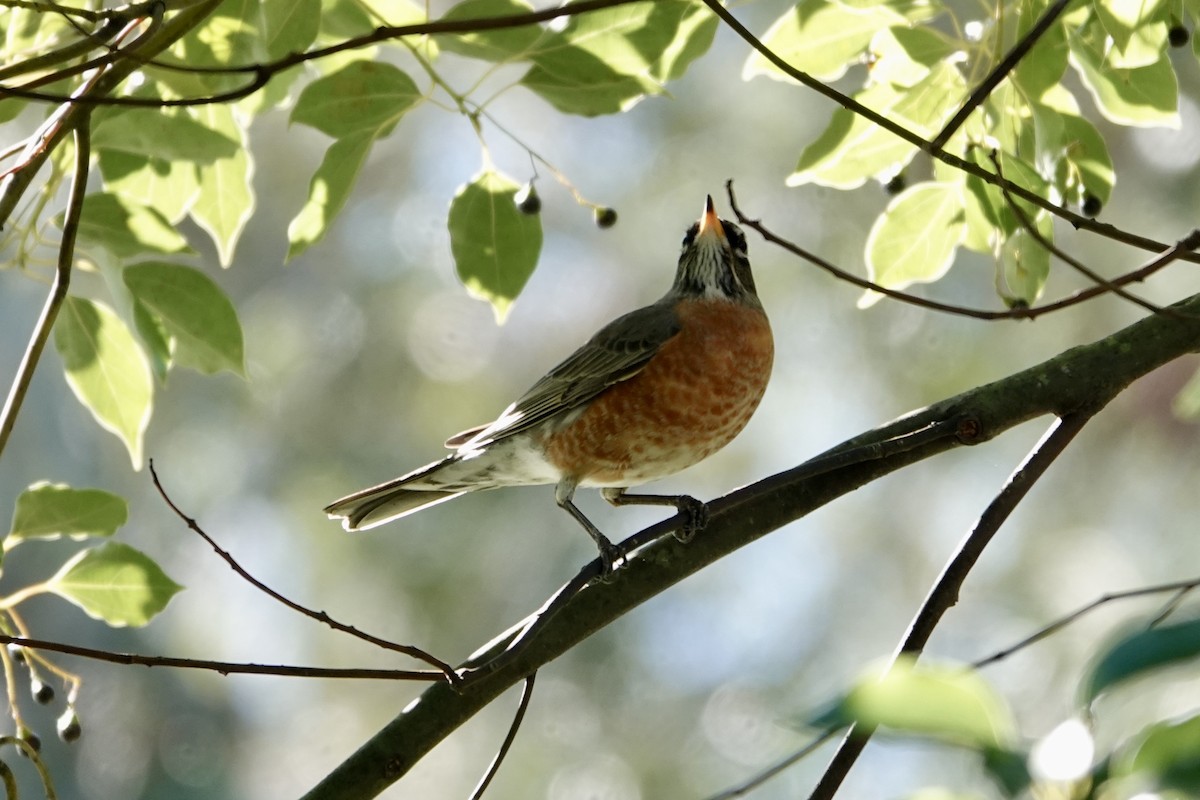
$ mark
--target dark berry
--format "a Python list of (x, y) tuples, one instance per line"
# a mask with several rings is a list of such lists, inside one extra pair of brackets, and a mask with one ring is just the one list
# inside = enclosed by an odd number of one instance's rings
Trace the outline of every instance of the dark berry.
[(1085, 196), (1082, 208), (1082, 212), (1085, 216), (1094, 217), (1098, 215), (1102, 209), (1102, 203), (1100, 199), (1094, 195), (1089, 193)]
[(7, 647), (9, 655), (12, 658), (14, 662), (22, 665), (26, 663), (26, 658), (24, 648), (15, 644), (8, 644)]
[(540, 197), (532, 183), (528, 183), (515, 195), (514, 199), (520, 212), (529, 215), (536, 215), (540, 212), (542, 205)]
[(884, 190), (887, 195), (894, 196), (899, 194), (904, 191), (907, 186), (906, 176), (901, 172), (895, 175), (884, 184)]
[(43, 705), (50, 703), (54, 699), (55, 693), (53, 687), (45, 683), (35, 676), (30, 680), (30, 688), (31, 694), (35, 701)]
[(70, 743), (79, 739), (81, 735), (82, 729), (78, 718), (73, 709), (67, 709), (58, 719), (56, 725), (58, 736), (65, 742)]
[(1168, 41), (1171, 46), (1177, 48), (1186, 46), (1190, 40), (1190, 32), (1183, 24), (1176, 24), (1168, 29)]
[(594, 212), (594, 219), (595, 223), (599, 228), (604, 229), (611, 228), (616, 224), (618, 216), (616, 210), (610, 207), (605, 207), (601, 208), (596, 208)]

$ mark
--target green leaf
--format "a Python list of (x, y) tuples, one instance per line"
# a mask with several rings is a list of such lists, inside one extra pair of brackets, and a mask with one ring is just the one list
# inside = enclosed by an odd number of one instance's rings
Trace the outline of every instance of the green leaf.
[(539, 95), (560, 112), (585, 116), (594, 116), (621, 112), (629, 109), (648, 94), (659, 92), (658, 85), (647, 78), (620, 74), (601, 59), (580, 48), (560, 48), (537, 57), (539, 62), (523, 76), (519, 84)]
[(289, 247), (286, 259), (291, 260), (322, 238), (345, 203), (376, 138), (374, 130), (336, 140), (329, 148), (310, 182), (308, 198), (304, 206), (288, 226)]
[[(812, 183), (838, 189), (855, 189), (873, 177), (894, 174), (912, 158), (919, 148), (897, 137), (847, 109), (838, 108), (833, 113), (829, 124), (816, 140), (803, 149), (794, 172), (785, 180), (788, 187)], [(900, 93), (887, 84), (875, 84), (857, 95), (856, 99), (873, 107), (888, 106), (899, 99)]]
[[(1004, 242), (1001, 252), (1002, 286), (1011, 305), (1014, 299), (1027, 306), (1032, 306), (1041, 295), (1050, 271), (1050, 252), (1023, 228), (1018, 230)], [(1039, 234), (1048, 242), (1053, 242), (1053, 221), (1048, 213), (1043, 213), (1036, 218), (1035, 224)]]
[(1071, 30), (1069, 37), (1072, 62), (1103, 115), (1108, 119), (1119, 124), (1144, 127), (1153, 126), (1179, 127), (1179, 116), (1177, 112), (1178, 88), (1176, 76), (1168, 57), (1164, 54), (1152, 65), (1131, 69), (1115, 68), (1108, 63), (1102, 43), (1097, 45), (1095, 31), (1088, 39)]
[(220, 262), (224, 267), (230, 266), (237, 242), (255, 207), (255, 198), (252, 187), (253, 167), (245, 129), (238, 122), (232, 109), (227, 106), (211, 104), (202, 107), (197, 112), (206, 124), (237, 140), (240, 145), (233, 154), (202, 165), (198, 169), (200, 191), (190, 211), (191, 217), (209, 234), (217, 249)]
[(391, 64), (371, 61), (355, 61), (333, 74), (315, 80), (302, 91), (292, 112), (291, 121), (309, 125), (335, 138), (340, 138), (360, 133), (382, 131), (384, 136), (422, 96), (411, 78)]
[(535, 63), (519, 84), (536, 92), (561, 112), (592, 116), (627, 110), (647, 95), (661, 93), (663, 82), (681, 76), (691, 62), (710, 47), (717, 23), (707, 9), (692, 0), (661, 0), (651, 3), (638, 3), (572, 16), (561, 33), (542, 36), (525, 55)]
[[(78, 232), (79, 242), (85, 247), (98, 247), (106, 250), (119, 261), (142, 253), (173, 253), (192, 252), (185, 239), (154, 209), (108, 193), (95, 193), (85, 197)], [(60, 213), (55, 222), (61, 227), (64, 217)]]
[(143, 304), (134, 302), (132, 306), (133, 310), (134, 326), (141, 340), (155, 378), (161, 383), (165, 383), (172, 359), (170, 340), (161, 322), (150, 313)]
[[(1046, 90), (1060, 83), (1067, 67), (1068, 51), (1064, 25), (1057, 24), (1051, 26), (1038, 40), (1031, 50), (1022, 58), (1012, 73), (1013, 79), (1020, 87), (1027, 99), (1031, 101), (1039, 99)], [(1044, 12), (1047, 4), (1038, 0), (1024, 0), (1020, 3), (1019, 34), (1023, 36), (1034, 25)]]
[[(803, 0), (773, 23), (762, 38), (765, 45), (792, 66), (822, 81), (833, 81), (843, 76), (848, 68), (861, 61), (873, 36), (879, 31), (894, 25), (906, 24), (904, 17), (882, 4), (861, 8), (854, 8), (825, 0)], [(779, 80), (793, 80), (756, 51), (747, 59), (741, 76), (746, 81), (759, 75)]]
[(243, 335), (234, 306), (217, 284), (201, 271), (189, 267), (160, 262), (144, 262), (126, 267), (123, 272), (124, 281), (136, 303), (155, 319), (169, 338), (172, 361), (210, 375), (224, 369), (244, 376)]
[(1129, 680), (1194, 659), (1200, 654), (1200, 619), (1136, 631), (1121, 638), (1106, 648), (1092, 665), (1081, 684), (1081, 695), (1083, 702), (1090, 703), (1103, 693)]
[[(944, 275), (953, 262), (955, 253), (965, 233), (962, 196), (958, 185), (947, 182), (924, 182), (911, 187), (892, 200), (883, 214), (875, 222), (867, 240), (866, 257), (868, 271), (872, 281), (885, 287), (899, 289), (918, 282), (932, 282)], [(870, 290), (860, 302), (860, 308), (872, 304), (880, 295)]]
[(112, 151), (172, 161), (190, 161), (210, 164), (213, 160), (232, 157), (242, 147), (239, 140), (194, 118), (184, 109), (102, 108), (97, 110), (92, 145), (98, 151)]
[(319, 28), (321, 13), (321, 0), (262, 0), (262, 26), (267, 54), (270, 59), (274, 60), (291, 54), (304, 52), (315, 40)]
[(486, 170), (476, 175), (471, 182), (460, 188), (450, 206), (449, 227), (452, 251), (459, 276), (471, 295), (491, 303), (498, 322), (503, 322), (511, 306), (535, 268), (542, 243), (542, 232), (539, 217), (520, 213), (513, 198), (520, 187), (514, 181), (494, 171)]
[(98, 162), (105, 189), (131, 204), (153, 208), (172, 225), (182, 219), (199, 193), (199, 184), (195, 164), (184, 161), (169, 161), (159, 158), (151, 158), (131, 153), (109, 150), (98, 153)]
[(143, 626), (164, 609), (171, 598), (184, 587), (171, 580), (153, 560), (130, 546), (113, 542), (98, 547), (84, 550), (68, 561), (47, 583), (47, 589), (79, 607), (90, 616), (114, 627)]
[(1156, 62), (1166, 44), (1166, 23), (1158, 18), (1168, 4), (1163, 0), (1096, 0), (1094, 7), (1097, 18), (1106, 32), (1112, 39), (1114, 47), (1109, 53), (1109, 64), (1118, 67), (1130, 67), (1145, 66)]
[[(466, 34), (440, 35), (434, 38), (440, 48), (463, 56), (496, 62), (502, 62), (523, 59), (537, 44), (542, 37), (552, 35), (536, 25), (480, 31)], [(451, 8), (441, 19), (445, 21), (470, 20), (532, 13), (533, 7), (522, 0), (465, 0)]]
[(17, 540), (38, 539), (57, 539), (63, 536), (79, 539), (110, 536), (128, 520), (128, 509), (125, 499), (108, 492), (96, 489), (74, 489), (66, 485), (43, 482), (29, 487), (17, 499), (11, 529), (5, 544), (5, 551), (14, 546)]
[(926, 736), (983, 749), (999, 749), (1015, 738), (1015, 727), (1010, 711), (1002, 698), (983, 681), (976, 670), (945, 666), (921, 666), (911, 659), (901, 659), (882, 677), (875, 675), (862, 679), (831, 709), (823, 713), (811, 724), (821, 727), (859, 722), (873, 726), (885, 726), (896, 731)]
[(128, 449), (134, 468), (141, 469), (143, 436), (151, 415), (153, 387), (149, 367), (142, 352), (127, 327), (111, 309), (100, 303), (81, 298), (67, 296), (54, 326), (54, 344), (64, 364), (67, 381), (73, 392), (101, 426), (117, 435)]
[(1148, 774), (1153, 777), (1158, 789), (1176, 790), (1190, 797), (1200, 796), (1200, 716), (1193, 716), (1177, 722), (1165, 722), (1152, 725), (1143, 731), (1116, 761), (1113, 772), (1117, 776)]
[(874, 59), (871, 69), (871, 80), (912, 88), (928, 75), (935, 66), (954, 55), (957, 49), (955, 44), (944, 35), (929, 28), (892, 27), (881, 30), (871, 39), (870, 50)]

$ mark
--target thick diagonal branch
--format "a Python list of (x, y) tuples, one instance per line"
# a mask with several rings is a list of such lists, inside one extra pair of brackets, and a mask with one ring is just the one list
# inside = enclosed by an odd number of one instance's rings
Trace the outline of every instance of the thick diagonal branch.
[[(610, 584), (594, 584), (574, 596), (515, 657), (458, 692), (443, 684), (432, 686), (306, 795), (307, 800), (358, 800), (376, 796), (418, 762), (425, 753), (508, 688), (630, 610), (707, 565), (871, 481), (956, 446), (956, 439), (947, 438), (910, 450), (813, 476), (804, 465), (758, 482), (710, 503), (710, 525), (687, 545), (667, 536), (671, 525), (666, 522), (649, 529), (663, 536), (637, 553)], [(980, 421), (978, 441), (984, 441), (1030, 419), (1046, 415), (1065, 416), (1094, 407), (1098, 400), (1114, 396), (1135, 380), (1162, 365), (1200, 349), (1200, 319), (1156, 314), (1093, 344), (1076, 347), (1034, 367), (945, 400), (847, 441), (832, 452), (858, 447), (968, 414)], [(1199, 294), (1172, 307), (1186, 314), (1200, 314)], [(499, 636), (492, 649), (473, 660), (479, 664), (503, 648), (511, 635)]]

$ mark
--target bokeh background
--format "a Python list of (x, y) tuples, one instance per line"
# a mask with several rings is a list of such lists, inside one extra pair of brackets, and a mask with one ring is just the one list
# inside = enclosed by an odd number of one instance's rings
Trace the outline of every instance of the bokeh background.
[[(669, 91), (621, 115), (591, 120), (563, 117), (520, 89), (504, 94), (490, 112), (594, 201), (618, 209), (620, 222), (606, 231), (541, 167), (545, 244), (538, 269), (503, 327), (456, 282), (444, 219), (452, 193), (480, 168), (479, 145), (467, 120), (425, 104), (375, 149), (347, 209), (324, 241), (285, 266), (286, 224), (301, 206), (327, 139), (272, 112), (252, 132), (258, 207), (229, 270), (221, 270), (205, 236), (187, 227), (202, 266), (232, 296), (245, 328), (249, 380), (176, 371), (159, 391), (145, 449), (175, 501), (254, 574), (285, 595), (380, 636), (415, 644), (455, 662), (531, 611), (595, 552), (544, 486), (472, 496), (364, 535), (347, 535), (319, 511), (331, 499), (440, 457), (444, 436), (490, 418), (608, 319), (657, 298), (670, 284), (680, 238), (710, 192), (728, 217), (723, 185), (731, 177), (744, 210), (813, 251), (858, 272), (869, 224), (889, 199), (875, 184), (853, 193), (783, 186), (801, 150), (824, 126), (833, 105), (787, 84), (739, 79), (747, 47), (723, 29), (710, 53)], [(522, 731), (489, 797), (559, 800), (632, 800), (703, 797), (742, 780), (808, 741), (803, 719), (892, 650), (954, 545), (1050, 421), (1037, 420), (983, 447), (950, 453), (864, 488), (686, 580), (544, 669)], [(981, 323), (886, 301), (857, 311), (858, 292), (750, 235), (751, 261), (778, 343), (775, 374), (758, 415), (726, 451), (654, 488), (709, 498), (794, 465), (868, 427), (1112, 332), (1145, 312), (1106, 298), (1031, 322)], [(1187, 358), (1134, 385), (1090, 425), (1000, 533), (931, 643), (931, 656), (955, 661), (983, 657), (1102, 593), (1199, 574), (1197, 426), (1172, 414), (1172, 401), (1198, 364)], [(62, 660), (86, 677), (79, 707), (85, 736), (71, 747), (53, 738), (54, 709), (30, 711), (64, 798), (283, 798), (301, 795), (401, 709), (420, 689), (411, 684), (260, 678)], [(0, 468), (0, 519), (26, 485), (45, 479), (107, 489), (131, 498), (131, 520), (118, 537), (155, 557), (187, 589), (145, 630), (110, 630), (53, 596), (21, 606), (35, 635), (96, 647), (197, 658), (329, 666), (407, 667), (405, 662), (290, 613), (243, 582), (169, 512), (116, 438), (100, 430), (67, 389), (56, 354), (46, 353)], [(1104, 220), (1170, 242), (1196, 225), (1200, 131), (1195, 60), (1181, 59), (1183, 127), (1179, 131), (1119, 129), (1101, 122), (1120, 175)], [(984, 673), (1014, 705), (1022, 735), (1034, 740), (1074, 714), (1074, 688), (1092, 650), (1117, 627), (1152, 613), (1161, 599), (1110, 607)], [(944, 747), (878, 738), (847, 782), (844, 797), (899, 797), (925, 784), (992, 791), (975, 758)], [(452, 736), (384, 796), (391, 798), (465, 798), (501, 742), (517, 700), (515, 690)], [(1141, 722), (1200, 706), (1200, 686), (1184, 671), (1176, 679), (1128, 690), (1099, 708), (1098, 735), (1112, 742)], [(46, 288), (12, 270), (0, 276), (0, 376), (13, 375)], [(963, 254), (947, 278), (926, 291), (948, 301), (997, 308), (991, 262)], [(1141, 264), (1145, 254), (1060, 228), (1060, 244), (1109, 276)], [(4, 566), (4, 592), (48, 576), (72, 545), (25, 545)], [(661, 517), (651, 509), (611, 509), (593, 492), (580, 493), (581, 507), (615, 538)], [(762, 799), (803, 796), (829, 757), (825, 749), (758, 791)], [(1143, 288), (1147, 298), (1164, 304), (1198, 290), (1193, 266), (1178, 264)], [(525, 149), (485, 125), (496, 166), (521, 181), (533, 175)], [(737, 9), (760, 32), (788, 3), (774, 1)], [(480, 66), (448, 56), (440, 67), (463, 87)], [(1054, 298), (1082, 284), (1057, 264), (1046, 294)], [(105, 297), (98, 277), (80, 274), (72, 290)]]

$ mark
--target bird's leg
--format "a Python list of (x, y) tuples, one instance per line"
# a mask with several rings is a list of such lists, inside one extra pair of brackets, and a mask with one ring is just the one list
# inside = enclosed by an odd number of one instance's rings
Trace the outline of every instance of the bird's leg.
[(576, 485), (573, 481), (564, 480), (557, 485), (555, 495), (556, 503), (574, 517), (594, 541), (598, 549), (603, 568), (601, 579), (607, 582), (611, 577), (615, 568), (616, 561), (624, 556), (620, 548), (616, 546), (593, 524), (573, 502), (573, 496)]
[(705, 504), (690, 495), (672, 495), (628, 494), (626, 488), (605, 488), (600, 491), (605, 500), (614, 506), (633, 505), (665, 505), (674, 506), (685, 519), (683, 524), (674, 534), (676, 539), (681, 542), (687, 542), (700, 530), (704, 528), (708, 521), (708, 510)]

